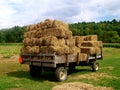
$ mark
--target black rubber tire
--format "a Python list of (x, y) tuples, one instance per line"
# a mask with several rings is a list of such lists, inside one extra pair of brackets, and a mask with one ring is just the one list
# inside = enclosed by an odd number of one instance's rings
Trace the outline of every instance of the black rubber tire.
[(67, 70), (63, 67), (58, 67), (55, 72), (55, 74), (56, 80), (61, 82), (62, 81), (66, 80), (67, 78)]
[(94, 61), (92, 65), (92, 72), (97, 72), (99, 69), (99, 63), (95, 61)]
[(30, 75), (33, 77), (40, 76), (42, 72), (42, 71), (41, 67), (30, 65)]

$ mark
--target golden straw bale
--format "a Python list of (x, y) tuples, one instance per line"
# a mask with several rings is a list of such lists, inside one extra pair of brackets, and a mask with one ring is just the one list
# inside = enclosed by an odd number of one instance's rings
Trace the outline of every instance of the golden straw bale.
[(47, 27), (48, 28), (52, 28), (53, 22), (52, 20), (48, 19), (47, 18), (44, 22)]
[(64, 34), (65, 32), (65, 34), (64, 38), (68, 38), (67, 39), (72, 37), (72, 31), (69, 30), (69, 29), (62, 26), (60, 26), (55, 29), (59, 29), (63, 31)]
[(68, 30), (67, 31), (66, 29), (64, 38), (66, 38), (67, 39), (72, 38), (72, 31)]
[(81, 53), (92, 54), (96, 54), (96, 48), (94, 47), (81, 47), (80, 50), (81, 48)]
[(96, 47), (96, 54), (102, 54), (102, 48), (98, 47)]
[(65, 41), (62, 37), (62, 39), (57, 39), (56, 37), (52, 36), (48, 36), (46, 37), (42, 37), (38, 39), (38, 44), (41, 46), (64, 46), (65, 45)]
[(27, 33), (26, 31), (23, 36), (25, 37), (23, 38), (28, 38)]
[(38, 45), (38, 39), (36, 38), (31, 38), (31, 42), (30, 42), (32, 46), (37, 45)]
[(76, 36), (72, 37), (75, 38), (76, 45), (77, 44), (81, 43), (81, 41), (84, 41), (85, 37), (86, 36)]
[(41, 22), (40, 25), (40, 26), (42, 30), (47, 29), (47, 26), (45, 22)]
[(43, 37), (42, 36), (42, 30), (41, 29), (37, 29), (37, 30), (35, 34), (37, 38)]
[(81, 47), (81, 43), (79, 42), (80, 43), (75, 45), (80, 48)]
[(48, 36), (46, 37), (42, 37), (43, 42), (43, 46), (56, 46), (57, 45), (57, 41), (58, 41), (56, 37), (54, 36)]
[(101, 48), (99, 47), (81, 47), (80, 50), (81, 48), (81, 53), (92, 54), (101, 54)]
[(79, 56), (79, 60), (82, 61), (86, 61), (88, 57), (88, 55), (84, 53), (80, 53)]
[(30, 31), (30, 27), (29, 24), (26, 28), (26, 31)]
[(37, 40), (37, 44), (40, 46), (44, 46), (43, 43), (43, 38), (38, 38)]
[(42, 31), (43, 30), (47, 29), (47, 24), (46, 26), (45, 24), (41, 26)]
[(24, 34), (24, 38), (31, 38), (31, 32), (25, 32)]
[(35, 29), (41, 28), (41, 27), (43, 24), (43, 22), (38, 22), (36, 25), (37, 28)]
[(38, 54), (39, 52), (39, 46), (25, 46), (27, 47), (23, 47), (21, 50), (21, 53), (26, 54)]
[(70, 47), (74, 47), (75, 45), (75, 39), (73, 38), (69, 38), (71, 39), (65, 39), (65, 41), (66, 45)]
[(27, 54), (27, 50), (25, 46), (21, 48), (20, 51), (21, 54)]
[(81, 46), (90, 47), (102, 47), (102, 41), (82, 41), (81, 44)]
[(66, 28), (69, 28), (69, 25), (66, 23), (62, 21), (56, 20), (53, 21), (53, 26), (54, 28), (62, 26)]
[(24, 46), (31, 46), (38, 45), (38, 39), (36, 38), (25, 38), (23, 41)]
[(36, 26), (38, 28), (40, 28), (40, 23), (37, 23)]
[(64, 47), (56, 46), (50, 46), (50, 52), (54, 53), (54, 52), (58, 55), (68, 54), (69, 52), (69, 47), (65, 45)]
[(40, 46), (40, 53), (45, 54), (50, 53), (49, 46)]
[(82, 52), (79, 50), (81, 49), (75, 46), (73, 47), (69, 47), (69, 53), (71, 54), (75, 53), (76, 54)]
[(34, 31), (25, 32), (24, 34), (24, 38), (35, 38), (36, 36), (36, 31), (38, 30), (32, 30)]
[(42, 33), (41, 35), (44, 36), (56, 36), (57, 38), (61, 38), (65, 36), (65, 31), (61, 29), (57, 28), (53, 28), (49, 29), (45, 29)]
[(29, 31), (35, 30), (35, 25), (33, 24), (31, 25), (29, 25)]
[(43, 54), (52, 53), (56, 53), (58, 55), (62, 55), (70, 53), (69, 52), (69, 47), (67, 46), (62, 47), (58, 46), (40, 46), (40, 53), (45, 53)]
[(65, 44), (65, 39), (63, 38), (59, 39), (59, 37), (56, 42), (57, 44), (55, 45), (60, 46), (64, 46)]
[(36, 38), (36, 34), (37, 30), (32, 31), (28, 32), (31, 33), (30, 36), (32, 38)]
[(40, 31), (42, 32), (42, 29), (40, 27), (35, 30)]
[(31, 54), (38, 54), (39, 52), (39, 46), (32, 46), (31, 49)]
[(98, 47), (102, 47), (103, 46), (102, 41), (98, 41)]
[(31, 46), (26, 46), (25, 49), (26, 54), (31, 54), (32, 50)]
[(75, 40), (75, 44), (77, 47), (81, 47), (81, 42), (84, 41), (85, 37), (86, 36), (73, 36), (73, 37)]
[[(54, 36), (58, 38), (70, 38), (72, 35), (71, 31), (66, 31), (60, 28), (49, 28), (51, 29), (46, 29), (42, 32), (41, 36)], [(66, 34), (66, 32), (67, 32), (67, 33)], [(67, 34), (68, 33), (70, 34)]]
[(32, 45), (31, 44), (31, 38), (25, 38), (23, 41), (24, 46)]
[(99, 42), (97, 41), (82, 41), (81, 44), (81, 46), (90, 47), (98, 47), (99, 46)]
[(97, 35), (88, 35), (87, 37), (86, 35), (85, 41), (98, 41), (98, 39)]
[(38, 28), (36, 23), (35, 25), (34, 23), (34, 30), (36, 30)]

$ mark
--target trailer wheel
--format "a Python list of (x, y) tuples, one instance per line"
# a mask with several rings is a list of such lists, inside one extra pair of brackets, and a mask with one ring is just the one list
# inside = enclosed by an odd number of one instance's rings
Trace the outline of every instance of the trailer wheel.
[(42, 71), (41, 67), (30, 65), (30, 74), (32, 77), (39, 76), (41, 75)]
[(63, 67), (58, 67), (55, 72), (55, 76), (58, 81), (63, 81), (67, 79), (67, 70)]
[(99, 63), (95, 61), (94, 61), (92, 65), (92, 71), (95, 72), (99, 70)]

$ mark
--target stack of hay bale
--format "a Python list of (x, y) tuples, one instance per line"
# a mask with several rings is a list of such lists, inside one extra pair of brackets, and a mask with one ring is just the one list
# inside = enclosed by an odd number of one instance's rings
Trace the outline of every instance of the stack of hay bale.
[(21, 54), (40, 54), (54, 53), (54, 52), (58, 55), (71, 54), (75, 54), (80, 53), (81, 60), (85, 59), (87, 58), (87, 54), (99, 54), (101, 53), (100, 49), (101, 51), (100, 47), (102, 47), (102, 42), (98, 41), (96, 35), (82, 36), (72, 36), (72, 32), (69, 29), (69, 25), (66, 23), (61, 21), (55, 20), (46, 19), (44, 22), (39, 22), (39, 23), (27, 26), (27, 29), (25, 33), (24, 32), (24, 37), (23, 44), (24, 42), (24, 47), (21, 48)]
[(89, 55), (93, 55), (98, 54), (96, 55), (102, 54), (102, 41), (98, 41), (98, 39), (97, 35), (89, 35), (87, 36), (74, 36), (74, 37), (76, 41), (74, 42), (76, 42), (76, 46), (79, 47), (81, 52), (80, 53), (80, 58), (81, 62), (82, 60), (86, 60), (88, 56), (89, 53)]
[(27, 29), (25, 33), (24, 34), (24, 41), (23, 39), (24, 46), (21, 50), (21, 53), (24, 54), (35, 54), (46, 53), (44, 54), (50, 53), (54, 53), (54, 52), (58, 55), (60, 55), (74, 53), (80, 52), (80, 49), (79, 48), (75, 46), (75, 40), (72, 36), (72, 32), (69, 29), (69, 25), (61, 21), (55, 20), (46, 19), (44, 22), (42, 22), (32, 25), (27, 26)]

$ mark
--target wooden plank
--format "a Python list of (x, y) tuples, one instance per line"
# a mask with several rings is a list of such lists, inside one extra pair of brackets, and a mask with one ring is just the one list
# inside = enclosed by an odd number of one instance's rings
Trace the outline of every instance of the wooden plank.
[(77, 65), (79, 65), (79, 64), (80, 56), (79, 58), (80, 54), (81, 53), (77, 53)]

